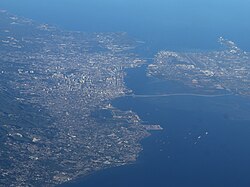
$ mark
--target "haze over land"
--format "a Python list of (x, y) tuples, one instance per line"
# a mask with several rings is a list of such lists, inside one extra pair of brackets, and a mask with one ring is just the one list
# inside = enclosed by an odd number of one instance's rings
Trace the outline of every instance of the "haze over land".
[[(109, 105), (110, 100), (124, 95), (128, 91), (124, 84), (124, 69), (140, 66), (144, 61), (134, 55), (131, 51), (137, 44), (131, 40), (123, 33), (102, 33), (89, 35), (78, 32), (66, 32), (45, 24), (38, 24), (29, 19), (20, 18), (1, 10), (0, 17), (1, 47), (0, 51), (1, 61), (1, 85), (1, 100), (2, 104), (0, 109), (1, 121), (1, 147), (0, 184), (6, 186), (53, 186), (91, 173), (101, 169), (127, 164), (135, 161), (142, 148), (138, 142), (149, 134), (144, 126), (142, 126), (139, 117), (133, 112), (122, 112)], [(92, 112), (101, 109), (110, 112), (109, 119), (102, 118), (100, 122), (92, 116)]]

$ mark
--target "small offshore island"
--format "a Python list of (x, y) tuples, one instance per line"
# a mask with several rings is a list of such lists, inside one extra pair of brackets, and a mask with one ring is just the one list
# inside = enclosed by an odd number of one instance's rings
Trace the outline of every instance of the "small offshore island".
[(235, 94), (249, 96), (250, 94), (250, 53), (244, 51), (237, 47), (235, 43), (220, 37), (218, 41), (225, 48), (222, 50), (207, 52), (183, 52), (161, 51), (155, 56), (154, 63), (149, 65), (147, 74), (157, 78), (180, 82), (199, 93), (210, 94)]
[(161, 130), (160, 126), (144, 126), (139, 118), (133, 111), (121, 111), (111, 106), (110, 101), (129, 92), (125, 86), (124, 79), (126, 68), (135, 68), (146, 62), (139, 58), (132, 51), (138, 44), (123, 33), (106, 33), (86, 34), (79, 32), (67, 32), (45, 24), (39, 24), (29, 19), (17, 17), (2, 10), (0, 14), (0, 54), (1, 58), (0, 71), (0, 147), (0, 186), (55, 186), (95, 172), (102, 169), (133, 163), (142, 149), (140, 141), (149, 135), (148, 130)]

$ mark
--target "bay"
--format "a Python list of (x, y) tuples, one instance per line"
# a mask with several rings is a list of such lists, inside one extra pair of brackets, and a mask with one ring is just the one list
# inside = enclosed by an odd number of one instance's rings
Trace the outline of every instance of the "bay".
[[(136, 163), (132, 165), (104, 170), (65, 186), (68, 187), (93, 186), (141, 187), (147, 187), (152, 186), (163, 187), (167, 186), (174, 187), (200, 187), (223, 186), (232, 187), (237, 186), (246, 187), (250, 185), (249, 173), (250, 171), (250, 164), (249, 162), (250, 150), (248, 143), (250, 140), (250, 115), (249, 99), (233, 96), (226, 96), (222, 98), (210, 98), (187, 96), (172, 96), (174, 97), (158, 98), (152, 99), (123, 97), (113, 101), (113, 105), (123, 110), (134, 110), (146, 123), (153, 124), (160, 124), (164, 129), (163, 131), (153, 132), (151, 137), (147, 138), (142, 142), (144, 149)], [(155, 84), (155, 80), (145, 76), (145, 67), (135, 70), (129, 70), (126, 80), (127, 86), (133, 89), (134, 93), (139, 94), (150, 94), (174, 91), (178, 92), (183, 91), (189, 91), (185, 87), (176, 83), (165, 81), (161, 81)]]

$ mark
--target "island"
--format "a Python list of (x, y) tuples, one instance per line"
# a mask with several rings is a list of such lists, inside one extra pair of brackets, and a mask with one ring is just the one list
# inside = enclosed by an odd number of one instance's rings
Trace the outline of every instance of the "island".
[(208, 95), (219, 94), (235, 94), (246, 96), (250, 96), (250, 53), (242, 50), (232, 41), (220, 37), (218, 40), (222, 47), (221, 49), (213, 51), (197, 52), (184, 52), (162, 51), (155, 55), (154, 62), (147, 67), (147, 75), (153, 77), (178, 82), (192, 89), (194, 93), (200, 93)]

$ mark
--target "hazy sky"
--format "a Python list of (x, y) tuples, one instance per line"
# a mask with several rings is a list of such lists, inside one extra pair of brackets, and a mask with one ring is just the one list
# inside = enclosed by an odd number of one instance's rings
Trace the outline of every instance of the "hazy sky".
[[(249, 34), (250, 30), (249, 18), (250, 16), (250, 0), (21, 0), (0, 0), (0, 8), (8, 9), (11, 12), (32, 18), (38, 21), (57, 25), (63, 28), (71, 30), (80, 30), (90, 32), (125, 31), (141, 39), (157, 44), (163, 41), (162, 45), (168, 44), (173, 46), (177, 42), (175, 37), (182, 38), (183, 43), (179, 44), (188, 47), (192, 41), (194, 45), (189, 47), (199, 48), (202, 44), (197, 41), (208, 37), (212, 42), (217, 37), (222, 35), (236, 41), (246, 48), (250, 40)], [(213, 45), (208, 43), (207, 45)]]

